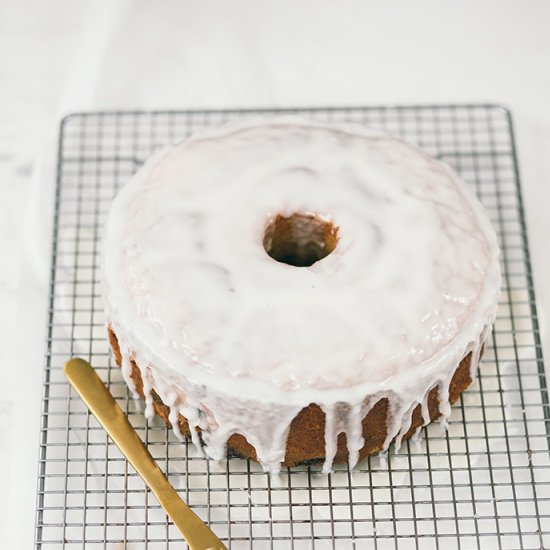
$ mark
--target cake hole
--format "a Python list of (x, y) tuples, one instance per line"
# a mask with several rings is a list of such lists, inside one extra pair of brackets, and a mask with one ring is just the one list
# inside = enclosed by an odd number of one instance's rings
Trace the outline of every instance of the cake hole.
[(298, 267), (308, 267), (328, 256), (336, 247), (338, 240), (338, 227), (318, 215), (296, 213), (286, 217), (278, 214), (266, 227), (263, 242), (264, 248), (269, 256), (279, 262)]

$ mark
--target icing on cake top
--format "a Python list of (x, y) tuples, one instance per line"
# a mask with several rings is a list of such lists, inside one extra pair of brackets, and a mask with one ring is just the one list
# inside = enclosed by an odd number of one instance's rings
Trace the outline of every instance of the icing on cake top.
[[(341, 402), (359, 405), (366, 396), (389, 392), (402, 396), (415, 391), (418, 403), (434, 379), (448, 379), (463, 356), (477, 345), (494, 318), (500, 283), (496, 237), (478, 201), (448, 166), (396, 138), (352, 124), (334, 125), (283, 117), (269, 120), (241, 122), (202, 133), (178, 145), (157, 152), (121, 191), (113, 203), (105, 238), (103, 276), (107, 314), (123, 344), (171, 385), (183, 377), (206, 397), (215, 393), (288, 406), (287, 416), (312, 402), (329, 407)], [(324, 221), (337, 231), (336, 247), (322, 259), (302, 268), (275, 260), (264, 249), (266, 229), (278, 217), (290, 218), (295, 214)], [(208, 409), (217, 426), (223, 413)]]

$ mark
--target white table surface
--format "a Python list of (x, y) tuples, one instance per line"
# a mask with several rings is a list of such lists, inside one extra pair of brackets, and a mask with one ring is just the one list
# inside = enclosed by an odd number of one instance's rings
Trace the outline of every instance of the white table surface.
[(549, 1), (467, 1), (423, 0), (414, 2), (305, 0), (161, 1), (0, 1), (0, 331), (2, 342), (0, 349), (0, 539), (10, 548), (30, 548), (33, 539), (38, 437), (48, 283), (56, 126), (61, 115), (76, 110), (113, 109), (396, 104), (400, 103), (501, 102), (511, 107), (514, 116), (544, 352), (550, 353), (550, 337), (547, 320), (550, 310), (550, 257), (547, 244), (550, 231), (550, 10)]

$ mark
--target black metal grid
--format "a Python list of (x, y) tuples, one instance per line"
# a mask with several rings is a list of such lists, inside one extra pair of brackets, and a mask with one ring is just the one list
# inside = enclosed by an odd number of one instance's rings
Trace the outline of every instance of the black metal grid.
[(180, 443), (158, 419), (148, 425), (131, 398), (108, 349), (98, 278), (99, 242), (108, 207), (117, 190), (154, 149), (181, 139), (204, 126), (264, 113), (279, 114), (287, 111), (227, 111), (83, 113), (64, 118), (60, 134), (42, 420), (37, 508), (36, 543), (39, 548), (186, 548), (178, 533), (138, 477), (65, 381), (61, 366), (70, 355), (83, 356), (96, 367), (165, 472), (188, 503), (234, 549), (329, 549), (550, 548), (550, 415), (510, 114), (496, 105), (305, 109), (289, 110), (315, 119), (356, 121), (397, 134), (450, 163), (474, 187), (496, 227), (502, 251), (503, 293), (491, 343), (487, 348), (477, 381), (453, 408), (447, 431), (437, 423), (423, 430), (421, 441), (408, 441), (401, 452), (368, 459), (352, 472), (342, 465), (327, 477), (308, 467), (291, 469), (272, 479), (254, 463), (234, 458), (219, 466), (197, 456), (191, 445)]

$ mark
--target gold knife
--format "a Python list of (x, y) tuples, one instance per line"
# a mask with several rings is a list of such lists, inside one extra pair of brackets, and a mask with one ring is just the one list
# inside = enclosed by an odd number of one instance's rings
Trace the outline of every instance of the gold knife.
[(64, 366), (65, 375), (108, 434), (152, 491), (165, 511), (180, 531), (191, 550), (227, 550), (226, 547), (210, 529), (183, 501), (168, 481), (105, 385), (90, 364), (79, 358), (71, 358)]

